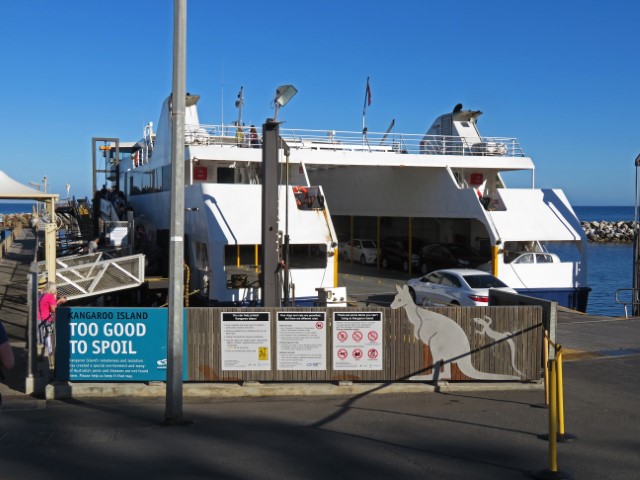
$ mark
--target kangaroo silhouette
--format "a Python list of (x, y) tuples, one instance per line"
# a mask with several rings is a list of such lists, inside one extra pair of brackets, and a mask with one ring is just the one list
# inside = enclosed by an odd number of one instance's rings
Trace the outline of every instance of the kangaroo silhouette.
[(483, 316), (483, 318), (474, 318), (473, 320), (480, 328), (480, 330), (476, 330), (476, 334), (484, 336), (485, 335), (496, 342), (505, 341), (510, 349), (512, 369), (522, 377), (526, 376), (517, 368), (515, 359), (516, 355), (516, 349), (515, 344), (512, 338), (513, 334), (512, 332), (500, 332), (491, 328), (492, 320), (489, 316)]
[[(390, 306), (393, 310), (404, 306), (408, 318), (414, 328), (414, 336), (428, 345), (435, 363), (434, 372), (430, 374), (412, 376), (410, 380), (433, 380), (435, 373), (436, 378), (451, 378), (451, 363), (455, 362), (463, 374), (470, 378), (481, 380), (520, 380), (518, 376), (489, 373), (478, 371), (471, 363), (471, 349), (469, 340), (463, 329), (449, 317), (430, 311), (416, 305), (407, 286), (400, 287), (396, 285), (397, 294)], [(444, 364), (444, 371), (441, 375), (435, 371)]]

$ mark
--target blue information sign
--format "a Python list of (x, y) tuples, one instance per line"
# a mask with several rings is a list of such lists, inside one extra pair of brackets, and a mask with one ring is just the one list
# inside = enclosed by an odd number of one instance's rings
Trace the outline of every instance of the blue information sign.
[[(138, 381), (166, 381), (167, 358), (168, 310), (163, 308), (97, 308), (59, 308), (56, 313), (56, 374), (59, 379), (74, 381), (108, 381), (115, 382)], [(183, 347), (183, 378), (187, 379), (187, 349)], [(186, 347), (186, 322), (185, 320), (184, 344)]]

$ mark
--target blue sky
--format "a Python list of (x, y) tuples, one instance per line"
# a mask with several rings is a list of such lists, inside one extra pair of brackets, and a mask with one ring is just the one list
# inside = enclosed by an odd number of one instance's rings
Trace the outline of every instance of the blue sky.
[[(201, 123), (232, 122), (238, 114), (233, 105), (241, 85), (245, 90), (244, 122), (260, 124), (274, 113), (270, 105), (277, 85), (293, 83), (300, 92), (279, 115), (286, 127), (359, 131), (362, 124), (362, 109), (366, 78), (371, 77), (372, 104), (367, 110), (367, 126), (371, 132), (383, 132), (394, 118), (396, 133), (424, 133), (438, 115), (450, 111), (456, 103), (485, 112), (478, 121), (481, 135), (517, 138), (536, 164), (536, 187), (563, 189), (573, 205), (633, 205), (635, 201), (635, 158), (640, 151), (638, 120), (640, 73), (637, 27), (640, 22), (640, 6), (630, 1), (476, 1), (439, 2), (422, 0), (393, 2), (328, 0), (320, 2), (289, 2), (188, 0), (187, 91), (201, 95), (199, 106)], [(46, 174), (49, 190), (65, 196), (65, 183), (71, 183), (71, 196), (91, 196), (91, 137), (118, 137), (125, 142), (139, 139), (147, 122), (157, 122), (162, 101), (172, 89), (173, 0), (112, 0), (105, 2), (86, 0), (1, 2), (3, 27), (0, 31), (0, 90), (3, 98), (0, 119), (0, 169), (22, 183), (40, 182)]]

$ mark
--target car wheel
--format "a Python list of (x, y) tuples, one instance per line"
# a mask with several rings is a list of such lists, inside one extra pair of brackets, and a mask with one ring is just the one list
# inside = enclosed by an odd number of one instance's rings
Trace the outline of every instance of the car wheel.
[(416, 301), (416, 294), (413, 288), (409, 288), (409, 292), (412, 299), (415, 304)]
[(408, 272), (409, 268), (409, 265), (407, 261), (403, 261), (403, 263), (402, 268), (404, 272)]
[(421, 266), (421, 273), (424, 274), (428, 273), (428, 267), (426, 263), (422, 263)]
[(460, 304), (457, 300), (453, 300), (450, 304), (453, 306), (460, 306)]

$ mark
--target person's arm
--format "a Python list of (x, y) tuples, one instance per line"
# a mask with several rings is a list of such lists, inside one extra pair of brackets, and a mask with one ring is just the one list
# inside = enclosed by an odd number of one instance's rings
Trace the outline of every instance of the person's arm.
[(15, 361), (12, 348), (8, 341), (0, 345), (0, 362), (1, 366), (7, 369), (13, 368)]
[(4, 326), (0, 322), (0, 366), (1, 366), (7, 369), (10, 369), (14, 367), (15, 361), (12, 348), (8, 339)]

